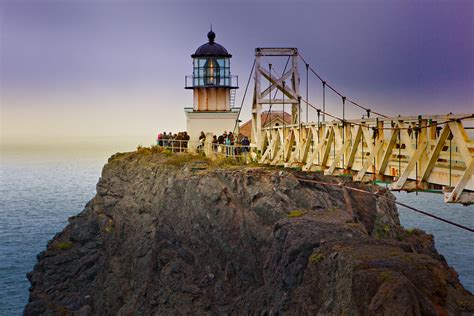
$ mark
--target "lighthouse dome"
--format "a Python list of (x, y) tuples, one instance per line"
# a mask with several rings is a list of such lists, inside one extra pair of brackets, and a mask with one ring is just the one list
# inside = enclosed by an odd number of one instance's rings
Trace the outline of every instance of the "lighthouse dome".
[(228, 51), (221, 45), (215, 42), (215, 33), (211, 30), (207, 35), (209, 41), (208, 42), (200, 46), (193, 55), (191, 55), (192, 58), (201, 57), (221, 57), (228, 58), (232, 57), (232, 55), (228, 53)]

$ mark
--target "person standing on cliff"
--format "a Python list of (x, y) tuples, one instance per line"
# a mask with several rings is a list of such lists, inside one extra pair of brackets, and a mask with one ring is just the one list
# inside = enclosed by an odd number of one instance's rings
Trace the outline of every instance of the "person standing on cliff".
[(156, 141), (158, 146), (162, 146), (162, 135), (163, 137), (162, 133), (158, 133), (157, 138), (157, 140)]
[(173, 152), (177, 152), (179, 148), (179, 144), (177, 140), (178, 140), (178, 136), (176, 133), (174, 134), (170, 137), (171, 141), (171, 147)]
[(178, 152), (182, 152), (184, 147), (184, 136), (182, 132), (178, 132), (176, 139), (177, 145), (177, 150)]
[(233, 155), (233, 150), (232, 146), (234, 145), (234, 138), (232, 132), (229, 132), (226, 139), (226, 156), (230, 156)]
[(167, 147), (168, 145), (168, 136), (166, 132), (164, 132), (162, 136), (162, 145), (163, 147)]
[(183, 132), (184, 145), (185, 151), (187, 151), (188, 145), (190, 138), (191, 137), (187, 134), (186, 130), (185, 132)]
[(249, 139), (245, 136), (244, 136), (241, 143), (242, 147), (243, 158), (244, 162), (247, 162), (247, 159), (248, 153), (250, 149), (250, 143)]
[(202, 130), (199, 137), (199, 143), (198, 148), (197, 146), (198, 151), (203, 151), (204, 147), (204, 145), (206, 138), (205, 134)]

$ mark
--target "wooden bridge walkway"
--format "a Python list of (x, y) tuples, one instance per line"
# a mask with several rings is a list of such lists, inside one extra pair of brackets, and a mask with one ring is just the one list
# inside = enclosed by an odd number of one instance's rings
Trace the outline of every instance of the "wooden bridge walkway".
[[(295, 48), (256, 48), (253, 68), (255, 80), (252, 110), (252, 146), (261, 154), (260, 163), (290, 167), (300, 166), (303, 170), (320, 171), (330, 175), (344, 174), (352, 177), (354, 181), (383, 181), (391, 183), (390, 188), (394, 190), (412, 191), (419, 190), (437, 190), (445, 192), (445, 202), (469, 204), (474, 203), (474, 140), (473, 136), (474, 114), (429, 115), (389, 117), (361, 105), (348, 98), (324, 80), (307, 62)], [(273, 106), (279, 106), (285, 113), (285, 105), (291, 108), (292, 124), (280, 126), (269, 123), (270, 127), (265, 127), (261, 120), (261, 113), (264, 108), (271, 112)], [(318, 108), (309, 103), (308, 85), (310, 72), (322, 83), (322, 107)], [(326, 91), (332, 93), (341, 100), (342, 110), (342, 117), (333, 116), (326, 111)], [(367, 119), (351, 120), (345, 118), (347, 105), (354, 106), (365, 112)], [(306, 70), (306, 98), (301, 97), (300, 88), (299, 59), (303, 60)], [(275, 71), (274, 60), (283, 57), (287, 61), (282, 73)], [(308, 115), (310, 110), (317, 111), (317, 122), (309, 122)], [(302, 122), (302, 114), (305, 106), (306, 122)], [(333, 121), (326, 121), (325, 117), (332, 117)]]
[(473, 115), (452, 115), (448, 116), (414, 117), (402, 117), (378, 119), (336, 121), (321, 123), (305, 123), (267, 128), (262, 130), (261, 148), (262, 156), (259, 162), (288, 167), (298, 166), (307, 171), (321, 171), (329, 175), (345, 174), (352, 175), (354, 181), (377, 181), (392, 182), (390, 189), (407, 191), (422, 190), (445, 190), (445, 202), (473, 203), (474, 195), (474, 181), (473, 177), (474, 163), (474, 140), (469, 137), (464, 124), (468, 122), (474, 122)]

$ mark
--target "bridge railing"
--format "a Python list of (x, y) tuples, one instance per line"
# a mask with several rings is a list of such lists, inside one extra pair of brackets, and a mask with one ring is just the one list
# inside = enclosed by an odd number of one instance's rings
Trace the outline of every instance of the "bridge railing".
[(312, 170), (321, 171), (327, 174), (351, 174), (355, 181), (381, 181), (392, 182), (391, 190), (445, 190), (445, 201), (463, 203), (474, 200), (474, 181), (473, 177), (474, 163), (474, 139), (472, 135), (474, 123), (474, 117), (471, 113), (464, 115), (393, 117), (393, 118), (334, 121), (319, 123), (314, 122), (266, 128), (262, 129), (262, 157), (259, 162), (275, 165), (300, 166), (304, 170)]

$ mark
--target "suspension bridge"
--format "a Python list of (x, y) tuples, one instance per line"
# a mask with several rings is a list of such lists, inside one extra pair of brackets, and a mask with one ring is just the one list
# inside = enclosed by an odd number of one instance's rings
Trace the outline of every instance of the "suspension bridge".
[[(443, 192), (446, 203), (474, 204), (474, 141), (471, 134), (474, 123), (474, 114), (427, 115), (390, 117), (360, 104), (347, 97), (325, 81), (303, 57), (296, 48), (255, 48), (255, 58), (242, 101), (243, 105), (252, 76), (254, 80), (252, 110), (252, 129), (251, 134), (252, 146), (258, 154), (257, 158), (260, 163), (287, 167), (299, 167), (303, 170), (323, 172), (328, 175), (344, 175), (361, 182), (376, 181), (389, 183), (390, 190), (405, 191), (426, 191)], [(279, 106), (285, 113), (285, 105), (291, 108), (291, 124), (271, 125), (265, 128), (266, 122), (262, 122), (262, 110), (270, 112)], [(322, 100), (310, 103), (308, 84), (310, 74), (321, 82)], [(333, 93), (340, 99), (342, 110), (342, 118), (332, 114), (326, 109), (326, 93)], [(306, 98), (301, 95), (300, 83), (301, 79), (298, 66), (301, 61), (306, 68)], [(364, 114), (363, 119), (346, 119), (347, 106), (358, 107)], [(286, 59), (285, 67), (282, 73), (276, 73), (274, 64), (270, 61), (281, 58)], [(310, 121), (309, 115), (312, 111), (316, 118)]]

